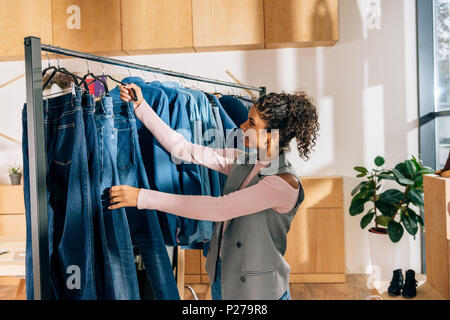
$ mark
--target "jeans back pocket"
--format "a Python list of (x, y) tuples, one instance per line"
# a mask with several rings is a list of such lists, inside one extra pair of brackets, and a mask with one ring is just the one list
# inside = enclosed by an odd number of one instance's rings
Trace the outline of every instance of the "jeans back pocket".
[(74, 143), (75, 133), (75, 123), (67, 124), (59, 126), (55, 129), (56, 133), (54, 137), (54, 150), (52, 150), (54, 156), (53, 163), (60, 166), (69, 166), (72, 161), (72, 156)]
[(135, 152), (133, 136), (132, 128), (123, 128), (121, 129), (117, 129), (117, 166), (119, 170), (128, 170), (135, 162)]

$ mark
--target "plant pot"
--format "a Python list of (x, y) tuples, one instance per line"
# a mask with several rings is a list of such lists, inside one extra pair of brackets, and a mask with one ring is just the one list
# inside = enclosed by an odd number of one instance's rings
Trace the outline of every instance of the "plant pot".
[(21, 180), (22, 174), (10, 174), (9, 177), (10, 175), (11, 184), (14, 185), (19, 185), (21, 184)]
[(404, 234), (400, 241), (394, 244), (390, 239), (387, 233), (381, 233), (383, 229), (379, 230), (375, 230), (373, 228), (369, 230), (369, 239), (372, 267), (372, 273), (373, 271), (375, 281), (391, 281), (394, 269), (402, 269), (403, 272), (410, 268), (409, 250), (408, 243), (408, 234)]

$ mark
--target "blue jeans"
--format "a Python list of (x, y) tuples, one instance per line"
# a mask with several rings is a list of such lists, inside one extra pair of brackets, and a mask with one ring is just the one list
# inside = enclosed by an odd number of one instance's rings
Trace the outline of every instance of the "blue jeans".
[[(211, 290), (212, 300), (222, 300), (221, 289), (221, 260), (219, 257), (217, 263), (216, 268), (216, 272), (214, 281), (212, 285), (211, 286)], [(291, 298), (289, 289), (288, 289), (279, 300), (291, 300)]]
[[(133, 242), (138, 247), (156, 299), (163, 299), (180, 300), (179, 294), (172, 268), (156, 213), (154, 210), (139, 210), (135, 207), (128, 207), (126, 211)], [(146, 189), (150, 188), (147, 176), (141, 155), (133, 106), (126, 103), (114, 103), (114, 126), (117, 133), (117, 145), (118, 149), (117, 158), (117, 164), (120, 184)]]
[[(51, 289), (55, 299), (97, 299), (94, 266), (94, 256), (91, 196), (83, 114), (81, 103), (81, 91), (77, 91), (74, 98), (71, 93), (48, 100), (44, 100), (44, 117), (46, 152), (46, 171), (48, 214), (50, 266)], [(24, 106), (23, 115), (23, 129), (24, 191), (26, 210), (27, 231), (26, 250), (26, 275), (27, 299), (34, 299), (31, 235), (31, 224), (29, 175), (26, 106)], [(80, 281), (72, 281), (73, 266), (79, 271)]]
[(100, 195), (100, 157), (99, 157), (97, 129), (95, 121), (95, 107), (94, 96), (89, 94), (84, 94), (82, 102), (87, 152), (87, 156), (89, 171), (89, 176), (91, 188), (91, 202), (93, 219), (94, 237), (94, 255), (96, 279), (97, 299), (114, 299), (114, 290), (111, 272), (111, 264), (108, 251), (106, 233), (101, 200)]
[(119, 175), (117, 162), (118, 154), (118, 132), (114, 127), (114, 117), (112, 99), (109, 97), (105, 97), (96, 102), (96, 112), (95, 117), (98, 135), (98, 149), (100, 156), (100, 165), (99, 169), (100, 179), (100, 184), (98, 192), (101, 196), (102, 209), (107, 243), (107, 249), (110, 266), (114, 292), (114, 299), (127, 300), (139, 300), (140, 297), (133, 251), (131, 236), (126, 213), (124, 208), (117, 209), (112, 211), (108, 209), (110, 205), (109, 188), (114, 185), (120, 185)]
[[(137, 120), (136, 122), (139, 132), (139, 144), (146, 147), (141, 149), (141, 154), (149, 181), (151, 187), (161, 192), (174, 193), (181, 193), (180, 177), (176, 166), (171, 160), (171, 156), (160, 144), (153, 136), (150, 131)], [(144, 98), (154, 111), (166, 124), (171, 125), (170, 118), (169, 101), (167, 96), (161, 88), (156, 87), (144, 82), (143, 78), (135, 77), (129, 77), (122, 80), (125, 83), (134, 83), (140, 87)], [(177, 245), (176, 236), (177, 228), (179, 228), (180, 218), (170, 213), (157, 212), (159, 223), (162, 230), (165, 243), (172, 246)], [(114, 103), (122, 103), (119, 90), (116, 86), (110, 93), (114, 100)]]

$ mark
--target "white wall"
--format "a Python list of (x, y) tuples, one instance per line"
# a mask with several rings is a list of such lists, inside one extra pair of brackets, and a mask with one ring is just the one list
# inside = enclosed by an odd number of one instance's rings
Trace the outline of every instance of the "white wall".
[[(120, 58), (135, 62), (208, 77), (230, 80), (224, 70), (229, 70), (245, 83), (267, 87), (269, 91), (289, 91), (304, 89), (313, 96), (319, 107), (321, 128), (319, 140), (310, 160), (305, 162), (296, 155), (294, 146), (288, 156), (300, 175), (344, 175), (344, 214), (347, 273), (366, 273), (370, 260), (367, 232), (359, 228), (360, 217), (350, 217), (348, 213), (351, 189), (358, 183), (352, 168), (357, 165), (371, 166), (375, 155), (385, 155), (388, 167), (418, 152), (418, 136), (416, 74), (415, 0), (379, 0), (382, 14), (381, 29), (369, 31), (365, 27), (366, 9), (370, 0), (340, 0), (340, 41), (335, 47), (226, 52), (156, 55), (125, 57)], [(0, 131), (21, 141), (21, 110), (25, 97), (25, 79), (22, 79), (0, 90), (0, 106), (3, 110), (0, 119)], [(0, 183), (9, 183), (5, 166), (21, 159), (20, 147), (0, 138)], [(24, 72), (24, 62), (0, 62), (0, 84)], [(410, 255), (410, 267), (420, 273), (420, 242), (410, 240), (407, 245)], [(86, 71), (86, 63), (63, 60), (61, 64), (74, 70)], [(126, 70), (105, 66), (106, 72), (129, 74)], [(101, 72), (102, 67), (90, 62), (90, 70)], [(132, 71), (132, 75), (143, 75), (138, 71)], [(147, 79), (152, 79), (152, 75), (146, 74)]]

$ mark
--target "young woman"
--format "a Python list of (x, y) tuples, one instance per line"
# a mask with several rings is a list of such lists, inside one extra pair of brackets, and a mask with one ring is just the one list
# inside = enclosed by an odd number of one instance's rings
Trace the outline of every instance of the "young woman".
[(163, 122), (144, 100), (140, 88), (133, 83), (120, 88), (122, 101), (131, 101), (132, 88), (136, 91), (137, 100), (134, 105), (136, 115), (165, 149), (178, 159), (201, 165), (228, 175), (222, 197), (177, 195), (125, 186), (113, 186), (110, 191), (111, 209), (134, 206), (140, 209), (151, 209), (199, 220), (215, 221), (214, 228), (205, 266), (210, 278), (213, 299), (290, 299), (289, 288), (290, 267), (283, 258), (286, 248), (287, 232), (300, 204), (304, 198), (303, 188), (297, 175), (285, 156), (291, 141), (295, 137), (300, 158), (308, 159), (311, 150), (315, 143), (319, 126), (317, 108), (304, 91), (295, 94), (271, 93), (262, 97), (251, 107), (247, 121), (242, 126), (245, 147), (258, 149), (256, 160), (252, 162), (248, 153), (235, 149), (216, 149), (193, 144)]

